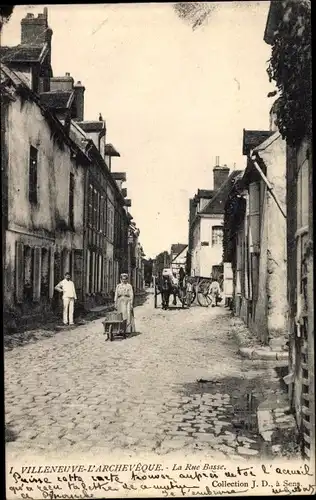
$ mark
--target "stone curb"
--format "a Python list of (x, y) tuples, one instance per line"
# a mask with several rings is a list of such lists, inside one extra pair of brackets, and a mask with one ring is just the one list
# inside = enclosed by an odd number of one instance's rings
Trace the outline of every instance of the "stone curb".
[(278, 361), (282, 360), (287, 361), (289, 357), (289, 356), (288, 352), (276, 351), (261, 349), (257, 349), (249, 348), (241, 347), (243, 348), (239, 348), (238, 353), (243, 357), (248, 359), (265, 360), (278, 360)]
[(265, 441), (272, 444), (274, 432), (277, 430), (280, 432), (293, 429), (293, 432), (296, 432), (296, 424), (294, 416), (290, 414), (285, 415), (284, 411), (288, 411), (289, 407), (284, 408), (270, 409), (265, 409), (257, 410), (257, 414), (258, 432), (262, 437)]

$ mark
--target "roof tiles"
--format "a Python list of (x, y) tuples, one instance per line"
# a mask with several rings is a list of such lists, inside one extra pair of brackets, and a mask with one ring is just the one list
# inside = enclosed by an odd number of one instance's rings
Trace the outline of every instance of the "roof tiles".
[(42, 104), (46, 107), (50, 109), (65, 109), (69, 108), (72, 101), (71, 97), (73, 96), (74, 92), (72, 91), (64, 91), (56, 90), (58, 91), (53, 91), (42, 93), (40, 95), (40, 99)]
[(0, 48), (0, 53), (1, 61), (5, 63), (14, 62), (39, 62), (41, 58), (41, 55), (45, 44), (37, 45), (28, 45), (25, 44), (12, 47), (4, 46)]
[(239, 177), (242, 172), (241, 170), (237, 170), (232, 172), (228, 178), (222, 185), (211, 200), (201, 212), (201, 214), (224, 214), (224, 210), (226, 201), (229, 194), (236, 181)]
[(244, 129), (243, 132), (243, 155), (248, 155), (248, 153), (259, 145), (272, 135), (273, 135), (274, 132), (270, 131), (254, 130), (248, 130)]

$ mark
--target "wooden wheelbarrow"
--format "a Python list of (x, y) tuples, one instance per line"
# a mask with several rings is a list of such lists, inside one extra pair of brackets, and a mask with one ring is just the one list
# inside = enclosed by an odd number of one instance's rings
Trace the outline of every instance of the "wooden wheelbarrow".
[(106, 336), (105, 340), (113, 341), (114, 337), (121, 337), (126, 338), (126, 333), (127, 321), (123, 319), (122, 313), (112, 312), (107, 314), (104, 321), (102, 322), (104, 326), (104, 333)]

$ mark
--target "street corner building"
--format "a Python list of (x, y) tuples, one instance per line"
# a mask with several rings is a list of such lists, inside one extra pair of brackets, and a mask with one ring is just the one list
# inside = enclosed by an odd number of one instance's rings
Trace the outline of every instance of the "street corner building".
[[(48, 13), (47, 8), (36, 17), (29, 13), (21, 22), (21, 44), (15, 47), (1, 47), (1, 142), (3, 229), (4, 306), (5, 325), (10, 328), (52, 315), (58, 311), (61, 305), (54, 289), (67, 270), (71, 273), (77, 290), (79, 310), (88, 310), (93, 307), (111, 302), (120, 273), (128, 269), (128, 228), (133, 217), (127, 212), (132, 200), (126, 199), (127, 191), (121, 184), (126, 181), (126, 174), (111, 172), (112, 158), (121, 156), (113, 145), (106, 143), (106, 123), (100, 114), (98, 120), (84, 121), (84, 87), (79, 80), (76, 84), (70, 74), (54, 77), (51, 62), (51, 41), (53, 33), (48, 24)], [(143, 252), (138, 262), (142, 270)]]
[(216, 159), (216, 165), (213, 169), (213, 190), (199, 189), (194, 198), (190, 200), (189, 213), (189, 234), (188, 257), (188, 266), (191, 276), (196, 276), (209, 278), (211, 274), (216, 274), (218, 280), (223, 272), (223, 234), (224, 212), (225, 203), (229, 192), (234, 182), (240, 171), (236, 170), (230, 173), (230, 169), (225, 165), (219, 166), (219, 156)]
[(230, 192), (225, 206), (224, 239), (224, 261), (232, 263), (233, 277), (233, 286), (234, 310), (257, 336), (260, 341), (276, 350), (284, 350), (288, 339), (286, 319), (287, 315), (287, 290), (286, 286), (287, 272), (286, 227), (286, 144), (278, 131), (243, 130), (243, 153), (247, 158), (246, 168), (236, 181)]

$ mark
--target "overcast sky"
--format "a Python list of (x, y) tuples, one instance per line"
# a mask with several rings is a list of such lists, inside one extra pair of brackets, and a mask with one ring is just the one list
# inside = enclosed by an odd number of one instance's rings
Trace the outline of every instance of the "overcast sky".
[[(268, 129), (271, 100), (266, 96), (273, 88), (265, 71), (271, 48), (262, 40), (269, 6), (267, 1), (256, 2), (229, 2), (216, 5), (208, 24), (194, 31), (189, 24), (178, 18), (170, 4), (60, 5), (48, 6), (49, 25), (53, 29), (52, 48), (52, 63), (54, 76), (64, 75), (66, 71), (85, 85), (85, 120), (98, 119), (100, 111), (107, 122), (107, 142), (111, 142), (120, 152), (122, 158), (114, 158), (113, 171), (126, 171), (128, 195), (132, 200), (131, 213), (141, 232), (140, 237), (147, 257), (152, 257), (161, 251), (170, 249), (172, 243), (187, 243), (189, 198), (193, 196), (198, 188), (211, 189), (213, 184), (213, 168), (216, 156), (231, 168), (244, 169), (245, 159), (242, 155), (242, 129)], [(3, 30), (2, 45), (14, 45), (20, 43), (20, 22), (27, 12), (42, 12), (44, 6), (16, 6), (9, 24)]]

